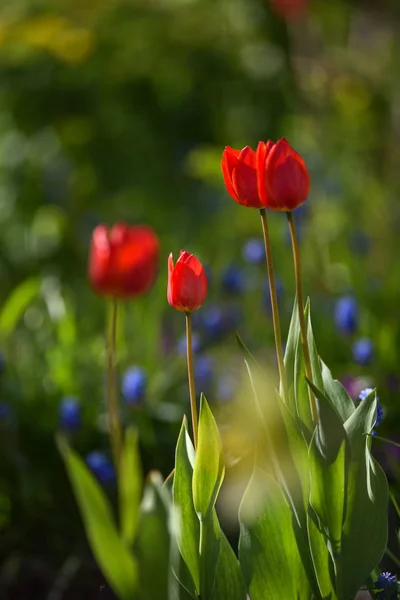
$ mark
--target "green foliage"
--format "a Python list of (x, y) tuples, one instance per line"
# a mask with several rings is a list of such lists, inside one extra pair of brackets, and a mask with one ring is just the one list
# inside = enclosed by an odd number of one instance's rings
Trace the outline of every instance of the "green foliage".
[(92, 551), (110, 586), (122, 600), (132, 600), (138, 588), (139, 576), (138, 564), (120, 536), (113, 516), (111, 507), (102, 489), (83, 461), (67, 444), (64, 440), (60, 439), (59, 445), (80, 510)]
[(122, 452), (119, 479), (119, 497), (120, 505), (119, 510), (121, 521), (121, 531), (123, 539), (131, 546), (135, 537), (139, 512), (139, 505), (142, 493), (142, 483), (140, 459), (138, 445), (138, 438), (137, 433), (132, 427), (126, 431), (124, 448)]

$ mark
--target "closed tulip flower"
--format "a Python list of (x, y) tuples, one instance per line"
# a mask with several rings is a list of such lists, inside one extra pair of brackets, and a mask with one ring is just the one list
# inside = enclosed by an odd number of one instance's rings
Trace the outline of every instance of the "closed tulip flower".
[(175, 265), (174, 265), (172, 252), (168, 260), (168, 286), (167, 295), (169, 304), (173, 307), (180, 311), (188, 313), (195, 311), (204, 303), (207, 292), (207, 278), (203, 267), (199, 260), (192, 254), (182, 250), (178, 259)]
[(104, 225), (99, 225), (93, 232), (90, 251), (88, 277), (93, 289), (100, 294), (118, 298), (130, 298), (147, 292), (154, 283), (158, 269), (159, 247), (159, 242), (155, 232), (148, 226), (129, 226), (124, 223), (119, 223), (109, 229)]
[(310, 188), (310, 177), (305, 162), (300, 156), (283, 137), (276, 143), (269, 141), (259, 143), (256, 154), (259, 198), (263, 206), (271, 210), (285, 212), (292, 211), (304, 203), (308, 196)]
[(241, 150), (235, 150), (230, 147), (225, 147), (222, 158), (222, 168), (225, 184), (228, 192), (236, 202), (246, 207), (262, 209), (263, 205), (259, 197), (257, 181), (256, 158), (256, 153), (249, 147), (247, 146)]

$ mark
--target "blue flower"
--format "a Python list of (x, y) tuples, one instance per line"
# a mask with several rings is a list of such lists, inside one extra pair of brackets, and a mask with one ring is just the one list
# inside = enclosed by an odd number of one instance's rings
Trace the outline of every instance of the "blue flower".
[(79, 403), (75, 397), (65, 397), (61, 402), (59, 406), (59, 420), (60, 428), (67, 431), (74, 431), (78, 430), (81, 425), (81, 408)]
[[(176, 350), (178, 354), (182, 356), (186, 356), (187, 350), (186, 339), (186, 335), (183, 335), (178, 341), (176, 346)], [(202, 344), (200, 335), (194, 331), (192, 333), (192, 349), (193, 353), (197, 353), (200, 349)]]
[(235, 294), (242, 293), (245, 289), (245, 280), (243, 271), (239, 268), (233, 265), (231, 265), (225, 269), (222, 275), (222, 285), (225, 291), (229, 293)]
[(343, 334), (354, 334), (357, 328), (359, 316), (357, 303), (354, 297), (350, 296), (344, 296), (339, 298), (336, 304), (334, 318), (335, 324), (339, 332)]
[(219, 380), (217, 388), (217, 392), (216, 397), (218, 401), (223, 402), (229, 402), (233, 398), (235, 390), (235, 386), (232, 377), (224, 377)]
[[(377, 402), (377, 411), (376, 418), (375, 427), (379, 426), (382, 421), (384, 416), (384, 412), (382, 407), (379, 403), (379, 397), (376, 398)], [(372, 388), (367, 388), (363, 390), (359, 393), (359, 398), (361, 402), (365, 400), (367, 396), (368, 396), (375, 390)], [(374, 430), (372, 433), (374, 434)]]
[(354, 342), (352, 350), (355, 362), (359, 364), (364, 366), (369, 365), (372, 359), (373, 353), (373, 346), (372, 341), (368, 338), (360, 338)]
[(242, 254), (245, 261), (251, 264), (260, 264), (265, 262), (265, 252), (264, 243), (262, 238), (249, 238), (244, 245), (242, 250)]
[(87, 455), (85, 459), (86, 463), (90, 469), (99, 481), (103, 484), (107, 484), (115, 481), (115, 472), (114, 468), (112, 464), (104, 453), (100, 451), (93, 451)]
[(380, 600), (396, 600), (398, 597), (398, 584), (395, 576), (388, 572), (382, 572), (378, 577), (374, 585), (374, 589), (376, 594), (376, 598)]
[(125, 399), (128, 404), (139, 404), (144, 398), (147, 386), (147, 375), (143, 369), (135, 366), (129, 369), (124, 373), (122, 381), (122, 393)]
[(203, 392), (208, 391), (211, 385), (213, 380), (214, 370), (214, 366), (213, 359), (208, 355), (203, 355), (198, 357), (195, 361), (194, 368), (194, 372), (195, 384), (198, 392)]
[(0, 402), (0, 421), (5, 421), (10, 417), (11, 413), (11, 409), (10, 405), (4, 402)]

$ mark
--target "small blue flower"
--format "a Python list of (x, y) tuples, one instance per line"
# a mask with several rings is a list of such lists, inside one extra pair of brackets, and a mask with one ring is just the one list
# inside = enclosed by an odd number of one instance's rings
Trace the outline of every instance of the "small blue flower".
[(59, 406), (59, 420), (60, 428), (66, 431), (70, 431), (70, 432), (78, 430), (81, 425), (81, 408), (79, 403), (75, 397), (65, 397), (61, 402)]
[(216, 396), (217, 400), (221, 402), (221, 403), (225, 402), (229, 402), (233, 398), (235, 390), (235, 386), (232, 377), (224, 377), (219, 380), (217, 388), (217, 392)]
[(194, 373), (195, 383), (198, 393), (208, 391), (211, 385), (213, 380), (214, 370), (214, 363), (212, 358), (208, 355), (201, 355), (195, 360), (194, 369)]
[(265, 252), (264, 243), (262, 238), (249, 238), (244, 245), (242, 250), (242, 254), (245, 261), (251, 264), (261, 264), (265, 262)]
[(236, 294), (242, 293), (245, 289), (245, 280), (243, 271), (239, 268), (233, 265), (232, 265), (227, 268), (223, 271), (221, 282), (224, 290), (229, 293)]
[(122, 393), (125, 399), (128, 404), (139, 404), (144, 398), (147, 386), (147, 376), (144, 370), (139, 367), (132, 367), (124, 373), (122, 381)]
[[(384, 412), (382, 407), (379, 403), (379, 397), (376, 397), (377, 403), (377, 411), (376, 418), (375, 427), (379, 426), (382, 421), (384, 416)], [(372, 388), (367, 388), (363, 390), (359, 393), (359, 398), (361, 402), (365, 400), (367, 396), (368, 396), (375, 390)], [(373, 433), (374, 436), (374, 430), (372, 433)]]
[(99, 481), (99, 482), (103, 484), (107, 484), (115, 481), (115, 472), (114, 468), (112, 464), (104, 453), (100, 451), (93, 451), (87, 455), (85, 459), (86, 463), (90, 469)]
[[(186, 335), (184, 335), (177, 341), (176, 349), (177, 353), (181, 356), (186, 356), (187, 350), (186, 339)], [(192, 331), (192, 349), (193, 353), (197, 353), (201, 348), (202, 343), (201, 338), (198, 332)]]
[(334, 318), (335, 324), (339, 332), (343, 334), (348, 335), (355, 333), (358, 325), (359, 315), (357, 302), (353, 296), (344, 296), (339, 298), (336, 304)]
[(224, 314), (224, 310), (221, 306), (217, 305), (212, 305), (203, 311), (202, 318), (202, 326), (206, 335), (212, 339), (216, 339), (221, 337), (225, 334), (226, 330), (226, 320)]
[(368, 338), (360, 338), (354, 342), (352, 350), (355, 362), (359, 364), (364, 366), (369, 365), (372, 359), (373, 353), (373, 346), (372, 341)]
[(388, 572), (382, 572), (378, 577), (374, 585), (374, 589), (376, 592), (376, 598), (380, 600), (396, 600), (398, 597), (398, 584), (395, 576)]
[(11, 409), (10, 405), (4, 402), (0, 402), (0, 421), (5, 421), (10, 417), (11, 413)]

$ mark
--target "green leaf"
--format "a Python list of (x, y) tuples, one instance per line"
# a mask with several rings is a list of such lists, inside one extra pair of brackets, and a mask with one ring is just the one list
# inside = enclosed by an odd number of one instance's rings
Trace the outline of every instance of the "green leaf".
[(136, 432), (133, 428), (129, 428), (126, 433), (124, 446), (121, 458), (121, 466), (119, 478), (119, 496), (121, 531), (123, 538), (128, 544), (132, 544), (135, 536), (142, 490), (142, 480), (140, 460), (138, 445), (138, 437)]
[(320, 528), (328, 539), (331, 546), (332, 558), (336, 559), (341, 549), (341, 542), (342, 526), (344, 518), (344, 510), (346, 495), (346, 442), (344, 438), (334, 461), (328, 461), (320, 452), (317, 441), (317, 433), (315, 433), (310, 446), (310, 504), (318, 517)]
[(299, 336), (297, 341), (294, 368), (294, 391), (296, 408), (296, 412), (300, 422), (303, 433), (308, 443), (311, 438), (314, 427), (311, 414), (310, 405), (309, 392), (306, 380), (306, 373), (303, 348), (300, 335)]
[(345, 598), (353, 596), (379, 562), (385, 552), (387, 539), (388, 484), (384, 472), (372, 457), (369, 448), (371, 440), (366, 434), (371, 432), (376, 420), (376, 395), (374, 391), (363, 400), (345, 423), (351, 450), (351, 458), (348, 475), (348, 489), (346, 513), (346, 518), (343, 527), (342, 545), (343, 583), (342, 593)]
[(0, 315), (0, 336), (5, 337), (11, 334), (14, 330), (28, 305), (40, 294), (40, 279), (36, 277), (25, 279), (25, 280), (12, 291), (3, 305)]
[(239, 511), (240, 525), (239, 557), (240, 561), (251, 600), (264, 600), (268, 598), (283, 598), (287, 600), (294, 600), (311, 597), (311, 589), (299, 551), (293, 526), (293, 515), (278, 483), (266, 473), (256, 468), (253, 474), (243, 498)]
[(319, 528), (316, 516), (310, 507), (307, 517), (307, 524), (309, 543), (315, 572), (321, 596), (324, 600), (337, 600), (337, 597), (334, 584), (334, 568), (332, 558), (329, 552), (324, 535)]
[(300, 329), (298, 315), (298, 308), (297, 299), (295, 298), (286, 346), (285, 350), (284, 361), (288, 387), (289, 391), (289, 398), (290, 404), (289, 408), (293, 416), (296, 414), (295, 401), (295, 395), (294, 391), (295, 387), (295, 361), (297, 345), (300, 333)]
[(338, 380), (334, 380), (330, 371), (323, 361), (321, 361), (323, 382), (326, 395), (335, 407), (342, 421), (345, 422), (355, 410), (355, 406), (353, 401), (346, 390)]
[(138, 569), (136, 561), (123, 541), (119, 536), (109, 502), (103, 490), (84, 462), (68, 445), (64, 440), (59, 439), (58, 443), (60, 451), (63, 457), (81, 514), (94, 557), (113, 591), (122, 600), (132, 600), (138, 586)]
[(176, 509), (176, 517), (178, 521), (178, 532), (177, 539), (178, 547), (193, 580), (196, 589), (199, 593), (200, 587), (200, 564), (199, 551), (200, 529), (199, 520), (194, 507), (192, 495), (192, 487), (194, 456), (194, 449), (187, 430), (187, 426), (186, 417), (184, 417), (176, 448), (175, 463), (175, 469), (173, 485), (173, 495), (174, 505)]
[(222, 446), (218, 428), (207, 402), (202, 394), (200, 401), (200, 411), (198, 437), (198, 445), (195, 458), (193, 477), (193, 501), (196, 512), (201, 520), (205, 519), (211, 512), (214, 505), (224, 477), (224, 468), (222, 452)]
[(318, 389), (314, 384), (307, 380), (307, 382), (311, 389), (316, 399), (318, 418), (316, 440), (320, 453), (326, 458), (328, 462), (334, 462), (342, 444), (346, 437), (346, 432), (339, 416), (334, 406), (321, 390)]
[(305, 310), (305, 317), (307, 325), (307, 339), (309, 348), (311, 365), (313, 380), (314, 385), (321, 390), (325, 389), (324, 388), (323, 380), (321, 370), (320, 358), (319, 358), (313, 333), (311, 321), (310, 299), (308, 298)]
[(200, 594), (201, 600), (211, 600), (217, 576), (216, 568), (219, 558), (221, 542), (221, 532), (214, 508), (200, 520)]
[[(240, 566), (236, 556), (222, 530), (220, 533), (220, 549), (216, 569), (216, 576), (212, 596), (212, 600), (218, 600), (225, 598), (232, 600), (246, 600), (246, 590)], [(216, 514), (214, 509), (214, 517), (219, 525)]]
[(137, 538), (135, 542), (135, 548), (138, 559), (140, 572), (140, 600), (169, 600), (170, 580), (171, 574), (169, 560), (170, 553), (169, 512), (168, 492), (162, 487), (163, 480), (159, 473), (153, 472), (149, 476), (145, 486), (138, 524)]

